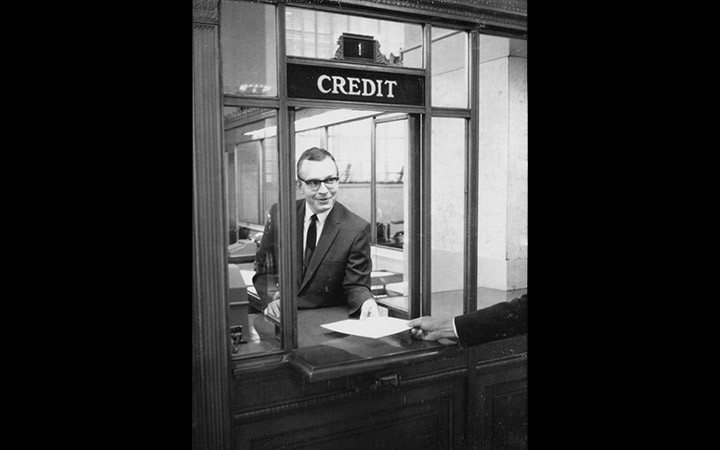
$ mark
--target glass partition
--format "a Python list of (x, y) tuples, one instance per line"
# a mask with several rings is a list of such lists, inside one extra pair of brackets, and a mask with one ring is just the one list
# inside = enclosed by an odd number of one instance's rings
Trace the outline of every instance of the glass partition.
[[(527, 96), (526, 41), (481, 35), (478, 41), (478, 120), (469, 128), (469, 32), (432, 26), (430, 38), (432, 69), (425, 80), (432, 92), (430, 170), (418, 162), (424, 173), (409, 173), (409, 158), (427, 143), (419, 127), (425, 123), (415, 109), (393, 106), (392, 111), (350, 109), (332, 100), (325, 103), (292, 103), (287, 112), (286, 103), (268, 97), (287, 99), (287, 93), (277, 91), (277, 63), (286, 56), (328, 60), (338, 59), (339, 39), (349, 35), (378, 42), (376, 61), (356, 60), (357, 66), (383, 64), (420, 69), (426, 67), (423, 48), (423, 25), (334, 13), (319, 8), (284, 6), (287, 56), (277, 53), (276, 4), (257, 2), (221, 2), (220, 28), (221, 76), (223, 88), (224, 178), (226, 194), (229, 308), (233, 354), (242, 356), (281, 349), (282, 319), (267, 318), (262, 309), (277, 299), (279, 243), (276, 210), (282, 182), (298, 184), (296, 200), (302, 201), (301, 180), (279, 180), (280, 161), (292, 165), (290, 153), (294, 147), (295, 163), (305, 149), (316, 147), (327, 149), (335, 158), (338, 180), (318, 179), (311, 184), (323, 187), (326, 180), (337, 189), (336, 201), (370, 225), (371, 293), (385, 315), (406, 318), (412, 293), (419, 305), (418, 293), (409, 292), (411, 220), (421, 222), (427, 210), (411, 216), (410, 209), (430, 204), (431, 235), (417, 238), (430, 240), (431, 256), (430, 273), (413, 273), (413, 281), (430, 279), (433, 316), (454, 316), (463, 313), (466, 231), (466, 168), (469, 134), (478, 139), (478, 181), (478, 248), (477, 253), (478, 309), (514, 295), (513, 286), (527, 285)], [(298, 313), (298, 347), (316, 344), (322, 336), (318, 321), (307, 329)], [(277, 109), (281, 108), (294, 123), (282, 131), (292, 142), (291, 147), (278, 148)], [(417, 191), (411, 199), (409, 187), (418, 188), (417, 177), (430, 177), (430, 202)], [(292, 266), (303, 270), (302, 248), (295, 248)], [(296, 275), (302, 284), (304, 273)], [(295, 297), (297, 307), (303, 303)]]
[(527, 41), (493, 36), (479, 35), (479, 106), (478, 240), (477, 245), (478, 309), (519, 296), (527, 291), (528, 212), (527, 179), (528, 175), (527, 60)]
[[(278, 276), (277, 265), (272, 252), (279, 244), (274, 228), (266, 225), (272, 222), (279, 196), (278, 185), (278, 152), (276, 130), (277, 119), (275, 110), (256, 108), (224, 107), (224, 139), (226, 206), (229, 235), (228, 240), (228, 305), (232, 350), (233, 355), (246, 355), (280, 348), (280, 323), (272, 322), (264, 317), (263, 308), (272, 298), (277, 288)], [(272, 239), (263, 236), (269, 229)]]
[(288, 56), (293, 56), (322, 59), (334, 59), (340, 46), (338, 41), (343, 34), (357, 35), (376, 40), (379, 44), (377, 62), (406, 67), (423, 68), (422, 51), (422, 27), (419, 25), (367, 18), (294, 7), (286, 7), (286, 44)]
[(375, 236), (373, 250), (374, 271), (382, 281), (372, 287), (378, 302), (386, 308), (389, 316), (405, 318), (409, 307), (408, 302), (410, 293), (408, 286), (409, 254), (410, 234), (405, 232), (410, 221), (409, 212), (410, 198), (406, 178), (411, 176), (408, 170), (408, 158), (411, 151), (410, 144), (410, 128), (407, 114), (386, 114), (375, 119), (374, 148), (374, 222)]
[(467, 50), (468, 44), (468, 33), (466, 32), (432, 27), (432, 107), (451, 107), (468, 108), (468, 73), (467, 66), (468, 54)]
[(222, 62), (223, 94), (232, 94), (268, 96), (277, 96), (277, 56), (275, 6), (246, 2), (220, 2), (221, 12), (221, 27), (222, 31), (220, 39)]
[[(380, 306), (380, 314), (403, 317), (407, 314), (407, 251), (404, 245), (404, 225), (408, 220), (408, 192), (404, 180), (410, 141), (407, 114), (390, 114), (377, 111), (334, 109), (303, 108), (295, 111), (295, 129), (296, 163), (304, 151), (311, 147), (318, 146), (327, 150), (334, 156), (337, 169), (338, 183), (334, 189), (335, 208), (340, 205), (359, 217), (363, 221), (369, 224), (370, 234), (367, 239), (371, 267), (370, 280), (371, 293)], [(315, 330), (303, 329), (304, 318), (311, 315), (299, 311), (298, 328), (298, 347), (313, 345), (323, 340)], [(341, 309), (327, 317), (347, 318), (347, 310)], [(324, 261), (320, 264), (340, 264), (344, 267), (347, 256), (342, 259)], [(306, 192), (298, 188), (297, 200), (303, 202)]]
[(432, 231), (431, 242), (431, 286), (432, 316), (437, 317), (453, 317), (463, 313), (464, 259), (465, 232), (464, 227), (465, 218), (466, 140), (466, 120), (455, 118), (432, 118), (431, 195), (431, 227)]

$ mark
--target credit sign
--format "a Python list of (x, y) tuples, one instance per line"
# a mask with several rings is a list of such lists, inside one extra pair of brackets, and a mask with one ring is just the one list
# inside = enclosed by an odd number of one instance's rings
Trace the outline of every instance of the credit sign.
[(295, 98), (352, 101), (423, 106), (424, 76), (401, 73), (384, 72), (288, 63), (287, 70), (288, 97)]

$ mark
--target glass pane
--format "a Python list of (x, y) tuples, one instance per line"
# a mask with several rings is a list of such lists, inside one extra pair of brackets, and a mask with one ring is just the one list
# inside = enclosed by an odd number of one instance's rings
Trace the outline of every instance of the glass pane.
[(479, 149), (478, 207), (478, 309), (522, 295), (527, 289), (527, 258), (528, 242), (527, 225), (528, 215), (527, 182), (528, 178), (527, 57), (526, 41), (481, 35), (479, 39)]
[(431, 202), (431, 244), (432, 316), (442, 318), (454, 317), (463, 313), (463, 276), (465, 235), (464, 231), (465, 209), (465, 181), (466, 121), (462, 119), (433, 117), (431, 143), (432, 147)]
[(376, 130), (376, 193), (377, 199), (376, 212), (378, 225), (382, 232), (378, 234), (377, 244), (398, 248), (404, 248), (404, 227), (406, 211), (405, 205), (404, 186), (405, 151), (408, 141), (408, 123), (406, 119), (389, 122), (378, 123)]
[(439, 107), (459, 107), (464, 108), (468, 107), (468, 98), (467, 51), (468, 33), (460, 31), (449, 30), (433, 27), (432, 32), (432, 106)]
[(229, 231), (228, 253), (229, 325), (231, 329), (233, 355), (244, 355), (278, 349), (280, 345), (280, 325), (266, 319), (262, 312), (263, 306), (276, 290), (277, 268), (274, 258), (264, 249), (277, 245), (277, 237), (270, 233), (271, 240), (265, 238), (266, 222), (270, 215), (271, 207), (278, 202), (278, 154), (276, 132), (276, 113), (272, 110), (254, 108), (224, 107), (225, 182)]
[[(326, 129), (324, 128), (311, 129), (306, 131), (296, 132), (296, 149), (302, 150), (313, 147), (327, 148), (326, 141), (326, 135), (325, 133)], [(298, 153), (297, 157), (299, 157)]]
[(338, 193), (338, 199), (351, 210), (367, 221), (371, 222), (371, 177), (372, 173), (371, 164), (371, 145), (372, 119), (360, 119), (346, 123), (328, 127), (328, 150), (335, 156), (339, 171), (340, 180), (342, 184), (342, 191)]
[(410, 174), (406, 172), (409, 151), (410, 133), (407, 115), (402, 114), (379, 116), (375, 130), (375, 204), (376, 217), (375, 221), (376, 239), (373, 248), (373, 266), (380, 279), (373, 287), (378, 303), (386, 308), (389, 316), (407, 318), (409, 292), (407, 275), (409, 263), (409, 244), (406, 240), (406, 225), (409, 221), (409, 195), (405, 181)]
[(246, 2), (221, 2), (221, 33), (220, 40), (222, 61), (223, 93), (230, 94), (277, 96), (277, 78), (276, 74), (277, 62), (275, 6)]
[(394, 65), (418, 68), (423, 67), (421, 43), (422, 43), (422, 27), (418, 25), (331, 13), (300, 8), (287, 7), (286, 12), (286, 39), (287, 55), (323, 59), (333, 59), (339, 47), (338, 42), (341, 35), (345, 33), (367, 36), (379, 42), (379, 52), (386, 60), (392, 60)]
[[(346, 209), (356, 217), (344, 216), (337, 229), (337, 216), (327, 216), (319, 236), (316, 249), (323, 249), (323, 238), (329, 246), (319, 259), (307, 261), (308, 270), (317, 270), (305, 278), (304, 271), (300, 276), (305, 288), (301, 287), (297, 297), (298, 311), (298, 347), (305, 347), (325, 343), (333, 337), (320, 324), (347, 319), (352, 301), (346, 293), (356, 285), (362, 286), (367, 281), (367, 290), (361, 294), (362, 300), (373, 298), (379, 303), (381, 315), (395, 314), (380, 301), (391, 295), (397, 296), (408, 295), (403, 283), (406, 265), (401, 236), (392, 242), (400, 245), (376, 245), (376, 216), (394, 222), (395, 232), (402, 236), (403, 221), (407, 219), (407, 197), (402, 180), (403, 167), (408, 153), (407, 119), (377, 125), (374, 120), (390, 116), (378, 111), (306, 108), (295, 111), (295, 132), (296, 164), (305, 150), (315, 146), (328, 150), (335, 160), (327, 173), (310, 174), (307, 161), (301, 164), (298, 180), (305, 180), (307, 176), (328, 177), (337, 174), (338, 182), (329, 189), (323, 182), (312, 192), (306, 182), (298, 181), (297, 199), (300, 204), (312, 209), (316, 198), (334, 198), (331, 215)], [(355, 279), (349, 274), (362, 266), (369, 276), (367, 280)], [(309, 293), (320, 284), (330, 295), (316, 295), (313, 299)], [(364, 229), (365, 225), (371, 230), (369, 235), (346, 230)], [(399, 297), (399, 302), (407, 312), (407, 297)], [(304, 245), (306, 231), (304, 226), (300, 242)], [(363, 242), (368, 246), (357, 249), (358, 242)], [(297, 218), (305, 226), (305, 215)], [(363, 259), (365, 251), (370, 259)]]

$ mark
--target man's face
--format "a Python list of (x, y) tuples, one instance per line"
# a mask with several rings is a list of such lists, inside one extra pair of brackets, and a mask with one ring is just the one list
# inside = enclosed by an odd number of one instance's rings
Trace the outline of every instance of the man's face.
[(331, 158), (327, 158), (321, 161), (313, 161), (307, 160), (303, 161), (298, 172), (298, 176), (301, 180), (298, 183), (299, 188), (313, 212), (317, 214), (325, 212), (332, 208), (338, 189), (339, 183), (335, 183), (333, 187), (328, 187), (325, 183), (321, 183), (317, 189), (312, 188), (302, 180), (324, 180), (331, 177), (337, 177), (338, 173), (336, 165)]

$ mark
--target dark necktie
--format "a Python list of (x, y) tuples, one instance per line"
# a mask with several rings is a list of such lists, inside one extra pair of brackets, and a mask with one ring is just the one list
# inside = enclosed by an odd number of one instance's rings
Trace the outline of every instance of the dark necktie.
[(303, 274), (304, 274), (308, 266), (316, 245), (316, 223), (317, 217), (314, 213), (311, 217), (311, 222), (307, 232), (306, 245), (303, 268)]

